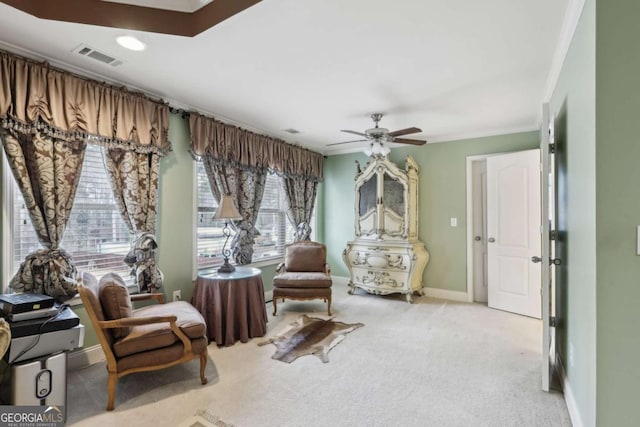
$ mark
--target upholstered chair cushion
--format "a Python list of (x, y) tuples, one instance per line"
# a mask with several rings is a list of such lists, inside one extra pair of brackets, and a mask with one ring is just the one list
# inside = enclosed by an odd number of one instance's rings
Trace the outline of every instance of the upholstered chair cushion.
[(326, 246), (316, 242), (298, 242), (286, 247), (285, 260), (285, 270), (291, 272), (320, 272), (324, 271), (326, 260)]
[(101, 321), (105, 320), (104, 315), (99, 299), (99, 283), (96, 277), (92, 274), (88, 272), (82, 272), (82, 285), (85, 289), (89, 291), (88, 294), (92, 308), (95, 313), (98, 320)]
[(274, 277), (273, 282), (274, 287), (287, 287), (310, 288), (332, 287), (332, 282), (331, 277), (321, 272), (285, 272)]
[(282, 297), (297, 299), (331, 298), (331, 287), (327, 287), (323, 288), (273, 288), (273, 298), (284, 298)]
[[(99, 285), (99, 297), (105, 320), (116, 320), (131, 317), (133, 312), (129, 293), (126, 285), (121, 277), (115, 273), (109, 273), (101, 277)], [(116, 339), (127, 336), (131, 331), (133, 327), (123, 327), (110, 329), (112, 337)]]
[[(153, 323), (153, 324), (134, 326), (130, 333), (113, 345), (114, 353), (119, 357), (170, 346), (180, 340), (171, 330), (168, 323)], [(184, 301), (148, 306), (133, 311), (133, 317), (146, 317), (175, 315), (177, 317), (176, 324), (191, 340), (206, 337), (206, 326), (204, 318), (192, 305)]]
[[(149, 352), (136, 353), (117, 359), (117, 367), (118, 371), (123, 371), (138, 368), (141, 366), (150, 366), (170, 363), (181, 357), (183, 352), (183, 347), (182, 343), (178, 342), (173, 345)], [(208, 341), (206, 338), (199, 338), (191, 341), (193, 352), (199, 354), (206, 352)]]

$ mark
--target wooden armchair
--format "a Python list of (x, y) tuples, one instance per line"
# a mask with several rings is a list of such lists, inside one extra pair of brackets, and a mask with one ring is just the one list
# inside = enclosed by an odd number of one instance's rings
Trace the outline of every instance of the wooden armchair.
[[(108, 399), (107, 410), (112, 410), (114, 406), (116, 385), (118, 378), (136, 372), (159, 370), (197, 358), (200, 358), (200, 378), (202, 384), (206, 384), (205, 369), (207, 361), (207, 340), (205, 322), (199, 312), (187, 302), (181, 301), (164, 304), (163, 294), (149, 294), (129, 295), (127, 288), (121, 277), (113, 273), (103, 276), (99, 283), (93, 275), (84, 272), (82, 285), (78, 287), (79, 293), (106, 357), (108, 376)], [(158, 304), (146, 306), (136, 310), (132, 309), (132, 301), (156, 300)]]
[(327, 310), (329, 317), (331, 313), (331, 292), (332, 280), (330, 275), (331, 271), (329, 266), (326, 262), (326, 245), (317, 242), (307, 241), (302, 241), (285, 246), (285, 261), (278, 265), (276, 271), (277, 275), (273, 278), (273, 295), (274, 317), (277, 312), (277, 299), (279, 298), (284, 302), (285, 298), (296, 300), (302, 300), (323, 299), (327, 304)]

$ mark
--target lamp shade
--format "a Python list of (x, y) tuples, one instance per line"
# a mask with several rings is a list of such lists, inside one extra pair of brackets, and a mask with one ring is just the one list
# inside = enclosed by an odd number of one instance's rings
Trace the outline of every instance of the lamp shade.
[(242, 217), (236, 208), (232, 195), (224, 195), (216, 212), (213, 219), (222, 219), (237, 220), (242, 219)]

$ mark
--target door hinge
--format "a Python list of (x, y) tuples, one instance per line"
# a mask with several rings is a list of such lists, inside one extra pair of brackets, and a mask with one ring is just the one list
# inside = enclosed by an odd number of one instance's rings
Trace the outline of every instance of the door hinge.
[(555, 316), (551, 316), (549, 319), (549, 325), (552, 327), (556, 327), (556, 318)]
[(555, 241), (557, 238), (557, 231), (555, 230), (550, 230), (549, 234), (549, 238), (550, 240)]
[(556, 150), (556, 144), (552, 143), (553, 144), (549, 144), (549, 153), (554, 154)]

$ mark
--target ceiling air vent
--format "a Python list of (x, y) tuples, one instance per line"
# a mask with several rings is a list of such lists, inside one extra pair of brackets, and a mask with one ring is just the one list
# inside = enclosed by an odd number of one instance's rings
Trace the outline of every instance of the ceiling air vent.
[(72, 51), (80, 55), (91, 58), (95, 60), (114, 67), (121, 65), (123, 61), (116, 58), (103, 52), (97, 50), (93, 48), (86, 45), (80, 45)]
[(291, 134), (297, 134), (301, 132), (297, 130), (292, 128), (288, 128), (290, 129), (285, 129), (284, 131)]

